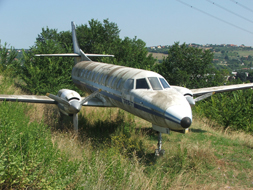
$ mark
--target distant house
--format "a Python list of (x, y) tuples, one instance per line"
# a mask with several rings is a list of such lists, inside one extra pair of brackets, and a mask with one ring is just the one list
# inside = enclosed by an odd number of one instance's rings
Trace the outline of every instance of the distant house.
[(162, 48), (161, 45), (158, 45), (157, 48), (160, 49)]
[(227, 46), (232, 47), (236, 47), (238, 46), (233, 44), (229, 44)]

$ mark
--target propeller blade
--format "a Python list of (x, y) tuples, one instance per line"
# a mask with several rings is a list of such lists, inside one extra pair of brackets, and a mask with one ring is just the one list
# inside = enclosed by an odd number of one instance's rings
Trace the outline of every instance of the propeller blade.
[(190, 96), (186, 96), (186, 100), (188, 101), (190, 105), (195, 105), (195, 100)]
[(69, 102), (60, 97), (57, 96), (49, 93), (48, 93), (45, 95), (52, 99), (58, 102), (59, 103), (66, 104), (64, 105), (70, 106)]
[(81, 100), (80, 104), (82, 105), (89, 100), (94, 97), (103, 90), (99, 89), (98, 90), (94, 92), (88, 96), (86, 97), (82, 100)]
[(73, 115), (73, 121), (74, 129), (75, 133), (78, 133), (78, 113), (74, 114)]
[(196, 103), (197, 102), (200, 101), (211, 96), (212, 95), (216, 93), (214, 92), (209, 92), (211, 93), (207, 93), (194, 99)]

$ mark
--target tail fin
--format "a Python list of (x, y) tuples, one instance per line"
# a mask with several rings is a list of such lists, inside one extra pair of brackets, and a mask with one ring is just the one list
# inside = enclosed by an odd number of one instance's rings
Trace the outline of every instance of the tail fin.
[(74, 53), (78, 54), (81, 57), (76, 57), (75, 60), (75, 64), (76, 64), (81, 61), (91, 61), (80, 48), (78, 44), (77, 38), (76, 35), (75, 23), (72, 20), (71, 24), (72, 28), (72, 37), (73, 45)]
[(78, 44), (77, 38), (76, 35), (75, 25), (73, 21), (71, 22), (72, 30), (72, 37), (74, 53), (58, 54), (35, 54), (35, 56), (43, 57), (48, 56), (68, 57), (75, 57), (75, 64), (76, 64), (81, 61), (90, 61), (92, 60), (88, 58), (91, 57), (114, 57), (114, 55), (95, 54), (85, 54), (80, 48)]

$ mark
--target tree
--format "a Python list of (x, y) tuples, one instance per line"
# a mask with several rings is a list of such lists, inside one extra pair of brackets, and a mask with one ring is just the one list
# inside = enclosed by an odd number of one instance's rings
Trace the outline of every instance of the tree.
[(34, 46), (27, 52), (23, 52), (23, 60), (24, 64), (21, 68), (20, 76), (26, 84), (22, 86), (29, 91), (34, 94), (44, 94), (48, 92), (55, 93), (62, 88), (75, 88), (72, 84), (71, 76), (71, 72), (74, 62), (72, 58), (64, 57), (35, 57), (34, 54), (39, 54), (46, 53), (44, 54), (63, 53), (72, 53), (72, 48), (67, 49), (62, 47), (61, 43), (54, 39), (47, 39), (47, 37), (51, 38), (52, 36), (56, 36), (55, 30), (42, 30), (42, 32), (39, 36)]
[(213, 58), (213, 54), (208, 50), (204, 50), (196, 48), (191, 47), (187, 47), (185, 43), (180, 46), (178, 42), (169, 48), (168, 55), (161, 64), (157, 64), (154, 69), (156, 71), (162, 75), (167, 79), (170, 84), (175, 85), (185, 86), (189, 88), (197, 88), (202, 87), (211, 86), (215, 83), (217, 83), (216, 78), (219, 76), (215, 74), (216, 70), (213, 67), (212, 62)]
[(17, 68), (20, 63), (15, 59), (17, 55), (17, 51), (12, 47), (8, 48), (6, 41), (4, 45), (1, 45), (1, 39), (0, 41), (0, 70), (2, 71), (6, 71), (10, 73), (8, 74), (15, 75), (15, 69), (14, 69), (16, 66)]
[(247, 79), (246, 73), (242, 71), (239, 72), (239, 70), (236, 75), (236, 79), (240, 79), (242, 82), (245, 82)]

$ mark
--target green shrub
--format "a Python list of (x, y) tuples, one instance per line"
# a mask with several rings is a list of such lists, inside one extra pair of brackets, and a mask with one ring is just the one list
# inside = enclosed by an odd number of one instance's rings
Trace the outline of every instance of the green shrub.
[(229, 127), (235, 130), (242, 130), (248, 132), (253, 132), (253, 125), (252, 127), (253, 121), (252, 113), (253, 107), (253, 92), (250, 88), (250, 90), (243, 90), (224, 93), (213, 95), (211, 98), (197, 104), (194, 110), (198, 113), (203, 115), (206, 117), (216, 121), (218, 124), (222, 125), (225, 129)]
[(1, 145), (0, 150), (0, 189), (8, 189), (12, 188), (16, 189), (31, 188), (41, 188), (45, 189), (50, 188), (58, 188), (62, 189), (73, 182), (75, 177), (75, 173), (79, 165), (77, 162), (70, 162), (65, 155), (58, 150), (51, 140), (51, 133), (47, 126), (42, 123), (33, 122), (29, 123), (29, 119), (24, 112), (29, 108), (26, 104), (4, 102), (0, 104), (0, 141)]

